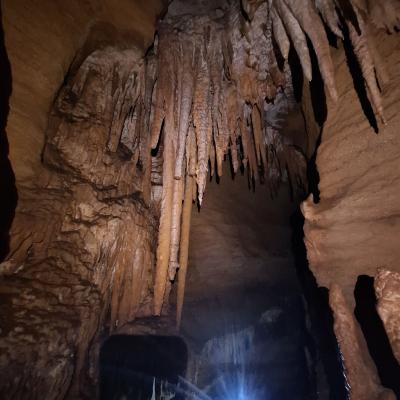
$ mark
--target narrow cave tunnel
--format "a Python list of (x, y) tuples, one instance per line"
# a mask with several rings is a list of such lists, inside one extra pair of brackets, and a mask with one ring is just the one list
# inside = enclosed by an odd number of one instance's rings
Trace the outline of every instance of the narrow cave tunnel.
[(315, 362), (315, 346), (306, 325), (307, 316), (305, 298), (297, 278), (295, 262), (292, 251), (290, 217), (298, 206), (298, 200), (291, 200), (288, 185), (281, 187), (276, 197), (271, 198), (266, 187), (261, 184), (254, 189), (249, 187), (246, 175), (239, 173), (232, 179), (230, 171), (226, 166), (223, 176), (218, 183), (214, 180), (208, 183), (207, 195), (200, 210), (193, 210), (189, 251), (189, 265), (181, 327), (181, 333), (188, 341), (196, 356), (190, 370), (191, 378), (201, 390), (214, 399), (238, 398), (287, 399), (316, 399)]
[(0, 399), (89, 400), (392, 400), (400, 397), (400, 198), (400, 67), (400, 3), (396, 0), (91, 0), (4, 0), (0, 7), (0, 69), (2, 73), (0, 97), (0, 190), (2, 198), (0, 221)]

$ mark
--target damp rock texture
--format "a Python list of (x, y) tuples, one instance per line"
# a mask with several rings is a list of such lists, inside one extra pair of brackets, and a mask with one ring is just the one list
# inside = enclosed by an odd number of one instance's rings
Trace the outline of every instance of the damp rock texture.
[(398, 134), (400, 119), (398, 111), (400, 98), (400, 44), (398, 35), (375, 29), (370, 23), (370, 36), (375, 38), (370, 44), (370, 49), (378, 50), (381, 59), (380, 68), (375, 69), (377, 77), (382, 76), (380, 86), (382, 93), (382, 102), (385, 112), (386, 124), (382, 124), (375, 118), (367, 97), (368, 91), (359, 78), (360, 65), (355, 62), (349, 43), (345, 43), (344, 47), (332, 52), (333, 56), (336, 80), (340, 101), (335, 105), (328, 100), (328, 115), (322, 131), (321, 144), (318, 148), (316, 162), (319, 175), (319, 203), (314, 203), (312, 194), (303, 205), (305, 240), (310, 267), (315, 275), (319, 285), (329, 287), (334, 282), (341, 287), (349, 304), (354, 305), (353, 292), (358, 276), (365, 275), (374, 276), (378, 267), (382, 267), (398, 273), (400, 252), (398, 241), (400, 234), (400, 203), (398, 195), (400, 191), (400, 139)]
[(374, 283), (377, 300), (377, 311), (384, 325), (393, 350), (393, 352), (398, 361), (400, 362), (400, 309), (399, 311), (400, 303), (400, 273), (390, 271), (384, 268), (379, 268), (375, 278), (375, 283)]
[(330, 287), (329, 302), (334, 314), (334, 329), (343, 363), (346, 380), (348, 386), (349, 396), (351, 400), (394, 400), (397, 398), (392, 391), (381, 386), (376, 368), (368, 352), (366, 343), (364, 337), (351, 309), (346, 300), (341, 289), (338, 285), (335, 284)]
[[(332, 1), (293, 0), (213, 2), (176, 0), (172, 3), (166, 16), (158, 25), (158, 35), (154, 51), (157, 81), (154, 90), (154, 106), (150, 131), (150, 142), (153, 149), (163, 140), (163, 183), (154, 295), (154, 314), (159, 315), (170, 290), (170, 284), (180, 267), (177, 250), (186, 253), (181, 244), (187, 246), (188, 240), (180, 241), (180, 224), (183, 195), (187, 199), (195, 186), (195, 196), (201, 206), (208, 174), (222, 176), (222, 163), (225, 157), (230, 157), (233, 171), (237, 172), (240, 166), (246, 168), (250, 182), (266, 182), (273, 194), (282, 180), (287, 179), (295, 190), (304, 188), (306, 160), (304, 152), (282, 134), (281, 119), (293, 106), (294, 100), (291, 70), (288, 60), (290, 51), (297, 54), (305, 80), (311, 82), (313, 75), (310, 46), (312, 46), (322, 82), (330, 99), (334, 102), (338, 100), (333, 61), (324, 22), (338, 41), (344, 39), (359, 66), (358, 77), (365, 90), (371, 113), (381, 123), (386, 122), (380, 89), (388, 80), (369, 30), (371, 25), (394, 30), (398, 22), (398, 8), (395, 2), (373, 2), (356, 1), (344, 4)], [(184, 282), (186, 267), (183, 267), (180, 279)], [(186, 176), (192, 177), (190, 186), (186, 185)]]
[(152, 271), (157, 238), (158, 218), (156, 210), (150, 206), (151, 188), (151, 162), (145, 139), (141, 138), (144, 102), (144, 80), (140, 75), (144, 70), (142, 54), (136, 50), (117, 50), (109, 47), (91, 53), (81, 65), (72, 70), (67, 83), (61, 90), (51, 112), (43, 158), (46, 170), (31, 187), (20, 192), (19, 210), (13, 227), (11, 248), (15, 249), (1, 266), (0, 295), (1, 299), (0, 366), (2, 377), (0, 385), (1, 397), (6, 399), (39, 398), (45, 393), (47, 399), (91, 397), (97, 369), (97, 342), (101, 333), (109, 334), (137, 316), (152, 315)]
[[(312, 47), (329, 100), (330, 111), (317, 163), (321, 172), (321, 205), (308, 204), (306, 233), (311, 265), (320, 283), (325, 285), (332, 273), (348, 285), (354, 275), (366, 270), (363, 262), (354, 260), (355, 250), (364, 245), (369, 268), (376, 268), (375, 261), (396, 271), (395, 239), (398, 232), (398, 184), (396, 120), (398, 96), (398, 41), (380, 32), (385, 43), (378, 54), (370, 29), (393, 30), (399, 19), (395, 0), (379, 1), (280, 0), (266, 1), (173, 1), (165, 18), (158, 23), (154, 45), (139, 53), (134, 39), (138, 33), (143, 48), (154, 30), (140, 24), (152, 20), (142, 2), (120, 2), (118, 12), (113, 6), (114, 2), (106, 0), (97, 2), (5, 2), (6, 47), (10, 57), (13, 82), (10, 117), (6, 129), (10, 136), (10, 157), (16, 173), (19, 201), (11, 232), (10, 252), (0, 267), (1, 318), (0, 367), (5, 376), (0, 382), (0, 392), (15, 400), (24, 396), (54, 398), (87, 396), (96, 375), (96, 355), (100, 332), (113, 332), (137, 317), (167, 313), (170, 290), (178, 272), (177, 315), (182, 311), (187, 264), (191, 208), (194, 200), (201, 204), (209, 174), (222, 175), (222, 160), (230, 158), (233, 171), (245, 168), (250, 185), (264, 182), (274, 195), (281, 181), (287, 181), (293, 191), (304, 191), (307, 156), (295, 138), (283, 134), (283, 118), (295, 108), (289, 52), (296, 53), (306, 82), (312, 80)], [(372, 117), (389, 125), (378, 135), (370, 135), (363, 110), (359, 105), (340, 44), (338, 51), (331, 51), (325, 26), (352, 51), (359, 66), (358, 77), (367, 97)], [(342, 235), (348, 227), (342, 218), (353, 220), (351, 235)], [(162, 8), (156, 0), (145, 3), (153, 10)], [(336, 107), (332, 103), (340, 93), (341, 101)], [(362, 230), (355, 226), (363, 220)]]
[(144, 51), (153, 41), (155, 20), (164, 7), (161, 0), (120, 0), (117, 5), (113, 0), (90, 0), (86, 1), (74, 0), (66, 2), (62, 0), (44, 0), (39, 3), (32, 0), (4, 0), (1, 7), (5, 44), (11, 68), (12, 91), (10, 101), (10, 111), (6, 130), (10, 148), (10, 158), (18, 184), (27, 184), (42, 172), (41, 155), (45, 142), (45, 133), (49, 111), (76, 54), (86, 42), (92, 42), (86, 51), (91, 51), (99, 45), (107, 43), (112, 44), (117, 42), (122, 45), (139, 47)]

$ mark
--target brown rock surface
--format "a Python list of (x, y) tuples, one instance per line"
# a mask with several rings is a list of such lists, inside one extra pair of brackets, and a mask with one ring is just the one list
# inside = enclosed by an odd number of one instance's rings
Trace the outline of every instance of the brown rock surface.
[(390, 81), (384, 86), (383, 102), (388, 125), (380, 125), (378, 135), (374, 132), (363, 110), (342, 48), (332, 52), (335, 66), (337, 84), (340, 100), (336, 105), (329, 103), (327, 119), (323, 129), (322, 140), (317, 152), (317, 166), (320, 178), (319, 186), (321, 202), (313, 204), (312, 196), (302, 204), (305, 218), (305, 239), (310, 267), (321, 286), (329, 287), (333, 282), (341, 286), (348, 302), (354, 304), (353, 291), (358, 276), (363, 274), (374, 276), (377, 267), (382, 266), (393, 271), (399, 271), (400, 248), (397, 241), (400, 236), (400, 194), (400, 139), (398, 132), (400, 125), (399, 103), (400, 99), (400, 43), (397, 36), (379, 32), (374, 41), (379, 44), (379, 51), (390, 76)]
[[(107, 47), (88, 56), (70, 77), (54, 104), (50, 120), (44, 157), (46, 168), (36, 182), (20, 191), (19, 206), (12, 232), (11, 253), (1, 267), (0, 294), (1, 298), (0, 367), (2, 374), (0, 393), (5, 400), (39, 396), (44, 393), (47, 399), (92, 397), (97, 371), (97, 348), (104, 326), (108, 324), (108, 334), (138, 316), (151, 315), (154, 258), (158, 225), (158, 218), (150, 204), (150, 174), (144, 171), (143, 164), (150, 173), (148, 140), (139, 136), (145, 122), (139, 111), (144, 105), (144, 80), (135, 79), (145, 70), (141, 54), (136, 50), (119, 50)], [(115, 132), (118, 128), (122, 134), (115, 139)]]
[[(292, 94), (287, 65), (279, 70), (273, 47), (273, 36), (286, 60), (291, 38), (306, 77), (311, 79), (311, 64), (306, 34), (314, 45), (322, 78), (332, 98), (336, 97), (332, 63), (323, 26), (310, 0), (305, 9), (293, 0), (276, 0), (271, 11), (267, 2), (257, 2), (255, 9), (244, 1), (249, 16), (244, 16), (237, 0), (235, 8), (221, 0), (221, 8), (209, 3), (208, 16), (203, 15), (202, 3), (181, 2), (159, 27), (159, 41), (143, 60), (143, 51), (152, 38), (154, 17), (160, 10), (160, 1), (140, 2), (102, 0), (81, 2), (25, 2), (5, 1), (2, 8), (13, 86), (7, 130), (19, 194), (19, 203), (11, 234), (10, 254), (0, 266), (1, 323), (0, 392), (5, 397), (92, 398), (97, 368), (97, 350), (102, 330), (108, 323), (108, 332), (119, 331), (136, 317), (161, 313), (169, 294), (178, 265), (178, 246), (188, 241), (180, 236), (183, 183), (197, 181), (198, 197), (201, 203), (209, 166), (220, 174), (223, 157), (231, 155), (233, 169), (247, 165), (250, 182), (259, 177), (268, 181), (273, 193), (281, 180), (286, 178), (295, 186), (303, 186), (306, 160), (294, 139), (280, 134), (282, 116), (291, 111)], [(321, 172), (321, 204), (313, 206), (310, 201), (304, 204), (307, 242), (311, 266), (321, 286), (339, 282), (349, 300), (357, 275), (375, 270), (377, 264), (396, 270), (399, 203), (398, 136), (394, 135), (398, 124), (399, 44), (386, 36), (381, 50), (393, 79), (385, 88), (386, 128), (377, 136), (371, 135), (358, 103), (341, 49), (333, 54), (342, 102), (329, 114), (317, 162)], [(365, 33), (358, 37), (350, 23), (351, 39), (378, 116), (384, 117), (373, 68), (379, 66), (368, 51)], [(197, 16), (187, 21), (185, 6)], [(158, 149), (157, 157), (150, 158), (150, 145)], [(183, 66), (194, 69), (187, 76), (183, 74)], [(321, 11), (322, 17), (331, 23), (336, 11), (329, 18)], [(45, 127), (50, 113), (45, 148)], [(190, 192), (186, 192), (186, 203), (191, 202)], [(238, 278), (230, 276), (232, 287)]]
[(374, 286), (377, 299), (377, 311), (383, 322), (395, 356), (400, 363), (400, 273), (390, 271), (384, 268), (379, 268), (375, 278)]
[(10, 157), (18, 183), (32, 178), (40, 169), (40, 156), (44, 143), (44, 134), (51, 105), (77, 52), (83, 45), (91, 32), (98, 43), (121, 43), (139, 46), (143, 51), (153, 41), (155, 19), (162, 9), (162, 0), (118, 0), (118, 5), (112, 0), (91, 0), (82, 2), (78, 0), (62, 1), (45, 0), (40, 2), (20, 0), (8, 0), (1, 3), (6, 46), (12, 69), (12, 94), (10, 104), (11, 109), (7, 126), (7, 132), (10, 145)]
[(337, 284), (333, 284), (330, 289), (329, 302), (334, 314), (334, 329), (338, 342), (344, 366), (344, 370), (351, 400), (395, 400), (395, 394), (390, 390), (386, 389), (381, 386), (376, 368), (368, 352), (366, 343), (364, 337), (351, 309), (348, 305), (341, 289)]

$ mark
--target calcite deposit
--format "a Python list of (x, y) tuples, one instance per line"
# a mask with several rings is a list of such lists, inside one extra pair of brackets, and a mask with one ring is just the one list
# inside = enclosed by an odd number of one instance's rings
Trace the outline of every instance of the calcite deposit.
[[(92, 0), (62, 2), (4, 1), (5, 53), (10, 59), (9, 81), (10, 113), (5, 131), (9, 135), (11, 164), (15, 170), (18, 204), (5, 248), (10, 249), (0, 266), (1, 325), (0, 340), (0, 394), (5, 398), (94, 398), (96, 385), (98, 349), (103, 339), (140, 317), (169, 316), (169, 296), (177, 279), (177, 325), (181, 319), (187, 270), (191, 210), (195, 201), (201, 207), (208, 177), (223, 174), (223, 160), (230, 160), (233, 173), (245, 170), (250, 187), (264, 183), (275, 196), (282, 180), (288, 183), (293, 193), (307, 193), (307, 162), (314, 151), (317, 127), (306, 141), (286, 132), (287, 118), (302, 111), (307, 127), (313, 126), (308, 82), (321, 77), (320, 86), (328, 111), (317, 156), (321, 203), (314, 204), (311, 197), (304, 203), (305, 237), (310, 265), (320, 286), (332, 287), (331, 302), (354, 399), (367, 398), (357, 382), (369, 376), (374, 399), (392, 395), (381, 387), (371, 360), (365, 371), (359, 366), (368, 356), (365, 345), (353, 354), (349, 349), (352, 338), (362, 342), (351, 313), (355, 281), (360, 274), (374, 275), (379, 266), (398, 272), (399, 203), (399, 115), (399, 4), (394, 0), (264, 0), (172, 1), (166, 14), (154, 25), (155, 16), (163, 10), (162, 2), (120, 1)], [(377, 278), (378, 309), (397, 354), (398, 328), (392, 305), (394, 291), (380, 272)], [(296, 102), (295, 88), (304, 76), (302, 104)]]
[(352, 311), (345, 298), (341, 289), (338, 285), (334, 284), (330, 287), (329, 302), (334, 314), (334, 329), (344, 366), (344, 372), (349, 389), (349, 395), (352, 400), (394, 400), (397, 398), (392, 391), (384, 388), (381, 386), (376, 367), (369, 355), (364, 337)]
[[(89, 344), (98, 339), (107, 317), (109, 333), (140, 314), (151, 315), (152, 268), (155, 250), (158, 218), (155, 210), (150, 207), (150, 182), (151, 162), (149, 152), (143, 150), (147, 141), (138, 139), (139, 131), (134, 128), (144, 122), (139, 106), (130, 109), (132, 97), (138, 100), (143, 81), (136, 79), (143, 64), (141, 53), (133, 50), (122, 51), (107, 47), (88, 56), (76, 70), (71, 72), (70, 78), (59, 94), (51, 113), (43, 159), (48, 170), (30, 187), (21, 192), (19, 211), (15, 222), (11, 245), (14, 250), (2, 265), (1, 306), (2, 323), (1, 364), (4, 369), (1, 390), (9, 398), (24, 398), (30, 393), (48, 393), (50, 398), (61, 398), (68, 392), (71, 396), (82, 396), (85, 391), (85, 376), (97, 362), (88, 352)], [(115, 139), (117, 129), (125, 131)], [(24, 368), (24, 365), (36, 365), (36, 369)], [(76, 377), (71, 387), (72, 376)]]
[(379, 268), (375, 278), (375, 283), (374, 283), (377, 300), (377, 311), (383, 322), (395, 356), (400, 363), (400, 280), (400, 273), (390, 271), (384, 268)]

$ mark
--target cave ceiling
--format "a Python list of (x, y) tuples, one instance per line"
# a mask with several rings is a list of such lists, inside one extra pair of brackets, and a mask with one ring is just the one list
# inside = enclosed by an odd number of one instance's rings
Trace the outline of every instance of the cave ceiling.
[[(145, 204), (156, 203), (160, 218), (154, 289), (154, 314), (159, 315), (179, 268), (178, 309), (182, 307), (188, 254), (190, 217), (193, 200), (201, 206), (208, 177), (223, 174), (222, 162), (228, 158), (234, 175), (239, 169), (246, 171), (250, 184), (263, 183), (275, 194), (281, 181), (288, 181), (293, 191), (301, 195), (306, 192), (307, 183), (306, 174), (307, 159), (310, 155), (301, 140), (284, 128), (289, 116), (301, 113), (294, 89), (298, 73), (310, 82), (317, 73), (321, 78), (321, 88), (332, 101), (338, 101), (333, 65), (330, 53), (330, 41), (348, 40), (358, 61), (370, 101), (379, 120), (385, 122), (380, 90), (389, 78), (382, 65), (367, 22), (372, 22), (376, 27), (392, 31), (398, 22), (398, 7), (394, 1), (340, 0), (273, 0), (267, 1), (251, 0), (186, 1), (176, 0), (171, 3), (164, 17), (157, 23), (155, 40), (143, 59), (135, 50), (107, 47), (94, 51), (69, 75), (67, 84), (60, 92), (53, 108), (44, 159), (47, 164), (59, 168), (60, 161), (72, 176), (77, 173), (100, 190), (98, 194), (104, 198), (121, 198), (132, 192), (140, 193)], [(80, 121), (90, 143), (99, 142), (95, 127), (102, 123), (110, 127), (100, 147), (90, 155), (92, 161), (86, 163), (75, 149), (84, 140), (76, 127)], [(93, 129), (87, 129), (87, 119), (92, 119)], [(298, 61), (298, 72), (293, 64), (294, 59)]]
[[(314, 54), (326, 93), (334, 101), (338, 100), (328, 37), (339, 39), (348, 38), (360, 67), (371, 104), (381, 123), (385, 123), (380, 89), (388, 79), (382, 66), (366, 21), (371, 21), (377, 27), (392, 31), (398, 22), (398, 7), (391, 1), (296, 0), (190, 1), (173, 1), (166, 15), (158, 24), (156, 42), (147, 57), (146, 87), (153, 87), (150, 113), (150, 146), (155, 149), (163, 142), (163, 182), (155, 289), (155, 313), (159, 315), (168, 285), (168, 279), (172, 280), (178, 267), (188, 262), (178, 256), (188, 241), (180, 235), (183, 196), (188, 199), (192, 196), (202, 203), (208, 173), (222, 175), (222, 163), (225, 157), (229, 157), (234, 173), (241, 167), (246, 168), (250, 181), (265, 181), (273, 192), (284, 177), (296, 188), (305, 186), (306, 158), (303, 151), (284, 135), (281, 128), (285, 117), (296, 105), (289, 59), (291, 51), (297, 56), (306, 81), (313, 80), (312, 58)], [(185, 201), (183, 208), (192, 206)]]

